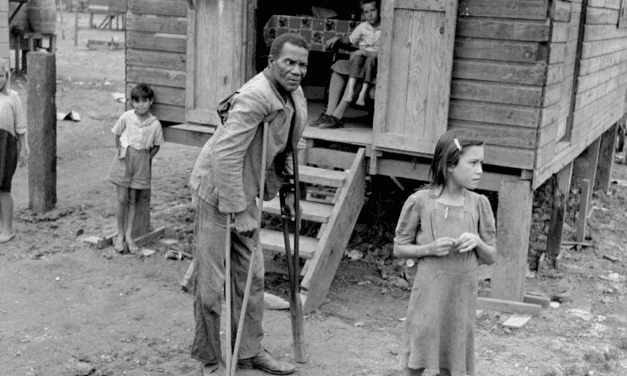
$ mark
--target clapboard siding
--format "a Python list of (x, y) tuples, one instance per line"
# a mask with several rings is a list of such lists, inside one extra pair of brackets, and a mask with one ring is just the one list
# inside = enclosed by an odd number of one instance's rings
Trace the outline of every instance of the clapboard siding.
[(151, 111), (161, 120), (176, 123), (185, 123), (185, 107), (187, 24), (187, 0), (129, 0), (126, 25), (126, 94), (130, 98), (130, 90), (138, 83), (142, 82), (150, 84), (155, 93), (155, 102)]
[(481, 17), (493, 17), (513, 19), (520, 19), (545, 20), (548, 14), (549, 0), (509, 0), (505, 1), (501, 0), (460, 0), (458, 4), (458, 13), (460, 16)]
[(8, 59), (10, 55), (9, 37), (8, 8), (8, 1), (2, 1), (0, 7), (0, 57), (3, 58)]
[[(589, 0), (586, 15), (586, 23), (582, 38), (582, 46), (574, 109), (572, 116), (572, 127), (569, 138), (561, 142), (559, 130), (566, 126), (570, 108), (564, 106), (571, 101), (572, 86), (568, 91), (557, 103), (562, 105), (556, 114), (554, 104), (543, 108), (543, 116), (555, 120), (539, 130), (536, 163), (534, 174), (533, 187), (537, 186), (572, 160), (609, 128), (625, 113), (625, 96), (627, 88), (627, 29), (617, 29), (619, 0)], [(581, 3), (572, 3), (574, 12), (570, 24), (570, 33), (577, 34), (581, 8)], [(576, 54), (567, 48), (566, 63), (573, 65)], [(564, 73), (563, 82), (572, 81), (573, 77), (566, 74), (567, 69), (563, 69)], [(576, 43), (571, 35), (567, 47), (571, 47)], [(545, 96), (545, 103), (553, 101)]]

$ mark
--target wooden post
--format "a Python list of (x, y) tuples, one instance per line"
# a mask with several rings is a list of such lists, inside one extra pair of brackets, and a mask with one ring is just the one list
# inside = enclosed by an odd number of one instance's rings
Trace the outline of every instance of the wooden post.
[(529, 243), (529, 237), (532, 215), (533, 194), (530, 181), (521, 180), (519, 181), (505, 181), (501, 183), (498, 195), (497, 224), (497, 260), (492, 272), (492, 298), (522, 302), (524, 297), (525, 290), (524, 286), (526, 274), (527, 258)]
[(569, 193), (573, 167), (573, 162), (571, 162), (556, 174), (556, 182), (553, 193), (553, 205), (547, 238), (546, 255), (552, 258), (556, 258), (559, 254), (561, 245), (566, 205)]
[(581, 189), (579, 211), (577, 225), (576, 242), (583, 242), (585, 239), (587, 223), (587, 219), (589, 210), (589, 200), (590, 196), (589, 191), (591, 191), (591, 184), (590, 180), (586, 179), (582, 179), (581, 185)]
[(600, 190), (606, 193), (609, 191), (615, 150), (616, 135), (618, 128), (618, 124), (615, 124), (602, 134), (597, 169), (596, 178), (594, 182), (594, 190)]
[(39, 214), (53, 209), (57, 201), (56, 185), (57, 181), (57, 166), (56, 105), (55, 101), (56, 89), (56, 55), (45, 52), (29, 52), (27, 56), (28, 66), (27, 107), (28, 141), (30, 152), (28, 163), (29, 200), (29, 208)]
[[(573, 162), (573, 177), (577, 183), (586, 178), (591, 184), (595, 182), (597, 167), (598, 167), (599, 153), (601, 141), (601, 137), (598, 137), (595, 141), (586, 148)], [(588, 194), (589, 195), (586, 199), (589, 203), (591, 200), (593, 190), (591, 185)]]
[(77, 2), (75, 10), (74, 31), (74, 46), (78, 46), (78, 35), (79, 15), (79, 8), (80, 0), (77, 0)]

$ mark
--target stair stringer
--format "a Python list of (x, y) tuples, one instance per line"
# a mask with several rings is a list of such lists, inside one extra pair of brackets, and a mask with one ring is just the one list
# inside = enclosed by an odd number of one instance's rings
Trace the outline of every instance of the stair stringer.
[(304, 303), (303, 312), (308, 313), (313, 311), (323, 304), (353, 230), (356, 223), (365, 199), (366, 173), (365, 149), (360, 147), (351, 166), (346, 180), (341, 189), (337, 202), (321, 237), (318, 248), (313, 257), (301, 284), (301, 297)]

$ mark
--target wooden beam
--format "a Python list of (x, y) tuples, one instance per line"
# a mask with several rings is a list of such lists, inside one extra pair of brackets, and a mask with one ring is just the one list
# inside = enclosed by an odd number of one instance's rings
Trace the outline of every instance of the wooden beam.
[(566, 204), (568, 198), (570, 187), (573, 167), (573, 163), (571, 162), (555, 175), (555, 183), (553, 191), (553, 204), (547, 239), (546, 254), (550, 257), (554, 258), (559, 255), (563, 233), (563, 229)]
[(477, 308), (480, 309), (511, 313), (529, 314), (533, 316), (539, 316), (542, 311), (542, 306), (537, 304), (532, 304), (521, 302), (479, 297), (477, 300)]
[(493, 270), (492, 283), (492, 294), (494, 298), (498, 299), (522, 302), (525, 289), (524, 285), (527, 267), (527, 257), (532, 214), (532, 204), (533, 194), (530, 181), (506, 181), (501, 183), (498, 195), (497, 222), (497, 260)]
[(587, 219), (589, 210), (590, 194), (591, 188), (591, 181), (588, 179), (582, 179), (580, 185), (581, 189), (580, 194), (580, 199), (579, 212), (577, 221), (577, 225), (576, 242), (583, 242), (585, 239), (587, 223)]
[(592, 185), (596, 178), (596, 173), (598, 162), (601, 139), (599, 136), (595, 141), (590, 144), (573, 162), (573, 176), (576, 183), (580, 180), (587, 179), (590, 185), (587, 198), (586, 199), (589, 203), (592, 193)]
[(616, 123), (606, 131), (605, 131), (601, 137), (601, 143), (599, 153), (599, 158), (597, 166), (597, 171), (593, 189), (596, 190), (600, 190), (605, 193), (609, 192), (615, 150), (616, 135), (618, 128), (618, 123)]

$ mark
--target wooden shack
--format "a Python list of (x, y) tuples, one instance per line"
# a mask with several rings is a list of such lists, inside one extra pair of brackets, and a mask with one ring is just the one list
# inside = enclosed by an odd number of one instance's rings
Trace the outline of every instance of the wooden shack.
[[(333, 188), (327, 198), (313, 197), (305, 202), (306, 219), (323, 223), (317, 237), (303, 240), (305, 264), (301, 286), (307, 312), (323, 303), (363, 201), (366, 174), (427, 180), (429, 162), (438, 137), (450, 128), (465, 129), (486, 140), (486, 160), (480, 189), (498, 192), (497, 224), (499, 257), (492, 271), (492, 297), (508, 301), (523, 302), (533, 191), (555, 174), (569, 184), (575, 158), (585, 154), (594, 172), (598, 164), (597, 187), (608, 183), (616, 123), (624, 113), (627, 84), (627, 26), (624, 0), (386, 0), (382, 1), (382, 44), (373, 113), (348, 116), (345, 128), (328, 130), (308, 127), (305, 134), (308, 146), (306, 166), (301, 174), (304, 181)], [(268, 35), (294, 31), (309, 38), (317, 48), (327, 38), (348, 33), (342, 21), (355, 25), (354, 8), (337, 10), (335, 19), (318, 19), (307, 13), (315, 5), (333, 9), (333, 2), (321, 1), (295, 6), (289, 2), (262, 0), (128, 0), (126, 47), (126, 88), (143, 81), (156, 87), (155, 114), (170, 125), (165, 129), (166, 141), (201, 146), (212, 134), (218, 123), (215, 105), (263, 67), (268, 55)], [(320, 89), (327, 81), (331, 54), (313, 49), (310, 59), (310, 73), (303, 86), (310, 101), (310, 119), (318, 116), (324, 104)], [(281, 237), (266, 231), (262, 236), (264, 250), (281, 251)], [(555, 211), (553, 228), (560, 233), (552, 238), (561, 241), (560, 210)], [(347, 151), (339, 152), (328, 147), (339, 144)], [(276, 211), (276, 204), (271, 203), (267, 211)]]

